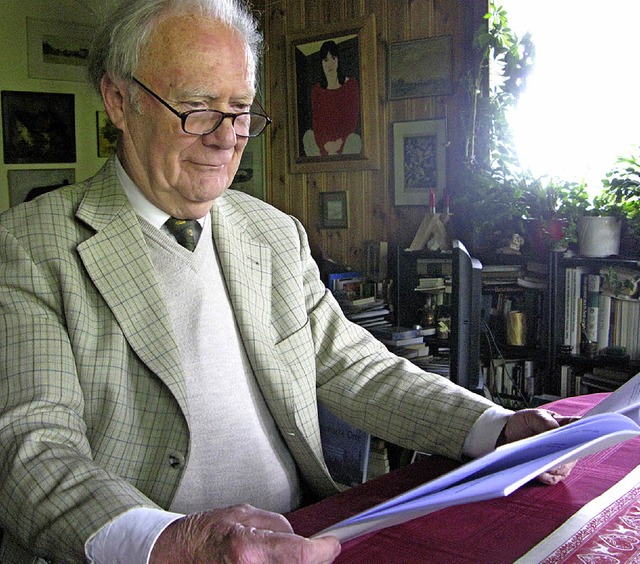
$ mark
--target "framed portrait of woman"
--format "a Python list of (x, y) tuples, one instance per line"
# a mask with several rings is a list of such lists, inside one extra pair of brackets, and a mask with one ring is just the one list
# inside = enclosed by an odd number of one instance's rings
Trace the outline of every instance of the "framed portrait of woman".
[(287, 62), (289, 69), (289, 102), (290, 162), (291, 172), (298, 173), (379, 168), (377, 93), (375, 19), (372, 15), (348, 28), (327, 28), (317, 31), (313, 36), (298, 34), (287, 38)]

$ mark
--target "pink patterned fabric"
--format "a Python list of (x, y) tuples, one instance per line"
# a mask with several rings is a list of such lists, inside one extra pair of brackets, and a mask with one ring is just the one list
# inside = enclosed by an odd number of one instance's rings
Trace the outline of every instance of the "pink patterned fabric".
[(618, 499), (614, 500), (608, 507), (586, 523), (581, 529), (571, 536), (540, 563), (544, 564), (595, 563), (601, 564), (612, 563), (640, 563), (640, 486), (637, 486)]

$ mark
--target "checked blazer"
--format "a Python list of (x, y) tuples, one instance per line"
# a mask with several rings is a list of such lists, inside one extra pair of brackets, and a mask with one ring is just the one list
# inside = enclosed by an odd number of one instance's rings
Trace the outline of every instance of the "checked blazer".
[[(95, 176), (82, 183), (56, 190), (0, 215), (0, 528), (4, 529), (5, 562), (25, 561), (26, 548), (53, 561), (84, 562), (83, 545), (98, 529), (128, 509), (143, 506), (168, 508), (189, 458), (189, 410), (179, 352), (138, 219), (116, 178), (112, 159)], [(213, 238), (238, 325), (258, 385), (306, 484), (320, 497), (337, 491), (323, 461), (317, 414), (318, 400), (355, 426), (408, 448), (459, 458), (465, 437), (477, 418), (491, 403), (392, 355), (365, 330), (348, 322), (322, 284), (299, 221), (254, 198), (230, 190), (216, 200), (211, 211)]]

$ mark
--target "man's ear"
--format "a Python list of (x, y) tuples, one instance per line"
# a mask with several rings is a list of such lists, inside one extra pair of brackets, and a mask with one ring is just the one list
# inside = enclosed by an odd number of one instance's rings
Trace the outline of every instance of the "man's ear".
[(100, 85), (102, 96), (106, 111), (113, 125), (120, 130), (124, 130), (125, 120), (125, 111), (124, 109), (125, 97), (122, 90), (124, 85), (113, 80), (106, 74), (102, 77)]

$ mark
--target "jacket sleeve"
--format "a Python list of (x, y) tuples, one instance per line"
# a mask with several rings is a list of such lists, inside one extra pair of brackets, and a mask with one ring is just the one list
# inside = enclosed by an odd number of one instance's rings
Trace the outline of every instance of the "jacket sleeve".
[(0, 228), (0, 433), (0, 526), (7, 535), (35, 552), (60, 561), (84, 562), (83, 542), (109, 520), (134, 506), (156, 506), (130, 484), (95, 463), (87, 435), (84, 395), (65, 323), (66, 312), (62, 306), (60, 291), (52, 283), (46, 265), (36, 264), (14, 236)]
[(304, 265), (304, 284), (316, 355), (317, 393), (318, 399), (337, 415), (354, 425), (374, 435), (405, 447), (459, 459), (467, 434), (480, 415), (494, 403), (452, 383), (441, 376), (425, 372), (406, 360), (392, 354), (365, 329), (347, 320), (330, 292), (321, 284), (316, 264), (311, 257), (304, 232), (299, 224), (299, 235), (301, 239), (301, 259)]

